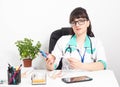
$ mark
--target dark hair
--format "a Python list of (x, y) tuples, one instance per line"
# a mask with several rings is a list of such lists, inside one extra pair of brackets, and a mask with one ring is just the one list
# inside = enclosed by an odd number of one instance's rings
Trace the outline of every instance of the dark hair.
[[(87, 29), (87, 35), (91, 37), (94, 37), (94, 35), (91, 29), (92, 29), (91, 23), (88, 15), (86, 10), (85, 9), (81, 7), (78, 7), (76, 8), (71, 12), (69, 22), (70, 23), (74, 21), (74, 19), (83, 18), (87, 18), (85, 19), (89, 20), (90, 23), (88, 28)], [(72, 34), (74, 34), (74, 33), (72, 29)]]

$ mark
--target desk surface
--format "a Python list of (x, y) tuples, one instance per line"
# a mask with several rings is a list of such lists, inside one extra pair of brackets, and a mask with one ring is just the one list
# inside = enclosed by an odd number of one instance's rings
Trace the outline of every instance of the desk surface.
[[(27, 69), (28, 73), (27, 71), (28, 76), (27, 74), (26, 76), (21, 78), (21, 83), (18, 85), (7, 85), (7, 83), (1, 84), (0, 83), (0, 87), (6, 86), (4, 87), (10, 86), (10, 87), (12, 86), (17, 87), (15, 86), (20, 87), (40, 87), (38, 86), (42, 87), (40, 86), (45, 87), (119, 87), (118, 83), (113, 72), (114, 71), (108, 70), (95, 71), (89, 72), (77, 70), (63, 71), (62, 72), (62, 77), (56, 78), (51, 78), (52, 75), (61, 71), (56, 70), (58, 71), (53, 71), (49, 72), (51, 71), (41, 70), (37, 70)], [(33, 72), (46, 72), (47, 76), (47, 83), (44, 85), (32, 85), (31, 82), (31, 73)], [(83, 82), (73, 83), (67, 84), (61, 81), (61, 78), (65, 77), (76, 76), (83, 76), (81, 75), (86, 75), (93, 78), (93, 80), (91, 81)], [(25, 72), (25, 70), (22, 71)]]

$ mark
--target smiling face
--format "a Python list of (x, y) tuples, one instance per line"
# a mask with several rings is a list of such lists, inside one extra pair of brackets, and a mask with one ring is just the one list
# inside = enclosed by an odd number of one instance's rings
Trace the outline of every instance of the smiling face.
[(69, 22), (70, 23), (72, 28), (73, 28), (73, 33), (72, 31), (73, 35), (75, 33), (77, 35), (84, 35), (82, 34), (86, 35), (87, 33), (88, 37), (91, 33), (91, 23), (89, 19), (88, 15), (85, 9), (80, 7), (79, 7), (77, 8), (76, 8), (71, 12)]
[(87, 32), (87, 28), (89, 27), (89, 21), (85, 18), (79, 18), (77, 19), (73, 19), (75, 20), (71, 22), (71, 26), (73, 29), (74, 33), (78, 36), (84, 34), (88, 33)]

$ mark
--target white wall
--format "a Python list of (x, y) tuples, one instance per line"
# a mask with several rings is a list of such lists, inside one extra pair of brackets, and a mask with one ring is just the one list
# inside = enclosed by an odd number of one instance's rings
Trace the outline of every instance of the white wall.
[[(19, 60), (19, 56), (20, 57), (18, 53), (17, 48), (14, 43), (17, 40), (24, 39), (22, 38), (27, 37), (37, 41), (39, 40), (42, 44), (42, 48), (41, 49), (45, 51), (49, 51), (48, 50), (49, 37), (52, 31), (58, 29), (62, 27), (70, 26), (69, 23), (69, 15), (72, 10), (76, 7), (81, 6), (87, 9), (89, 15), (92, 23), (93, 30), (96, 36), (100, 38), (103, 41), (106, 52), (108, 63), (108, 67), (113, 70), (120, 84), (120, 74), (119, 76), (120, 69), (118, 65), (120, 60), (119, 56), (120, 48), (119, 44), (120, 44), (119, 34), (120, 32), (120, 28), (119, 24), (120, 20), (120, 9), (119, 0), (0, 0), (0, 60), (0, 69), (3, 65), (6, 69), (8, 63), (12, 63), (13, 65), (17, 65), (23, 62)], [(40, 55), (40, 59), (39, 57), (34, 60), (33, 65), (35, 67), (45, 68), (45, 66), (43, 66), (44, 62)]]

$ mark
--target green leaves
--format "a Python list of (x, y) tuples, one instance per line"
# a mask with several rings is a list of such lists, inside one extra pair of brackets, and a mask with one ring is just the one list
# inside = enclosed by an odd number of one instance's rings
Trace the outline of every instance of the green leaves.
[(22, 59), (28, 58), (33, 59), (37, 56), (35, 55), (38, 55), (41, 45), (42, 44), (38, 41), (36, 45), (34, 47), (33, 42), (33, 40), (32, 39), (24, 38), (24, 40), (19, 40), (15, 42), (15, 43), (18, 48), (21, 58)]

